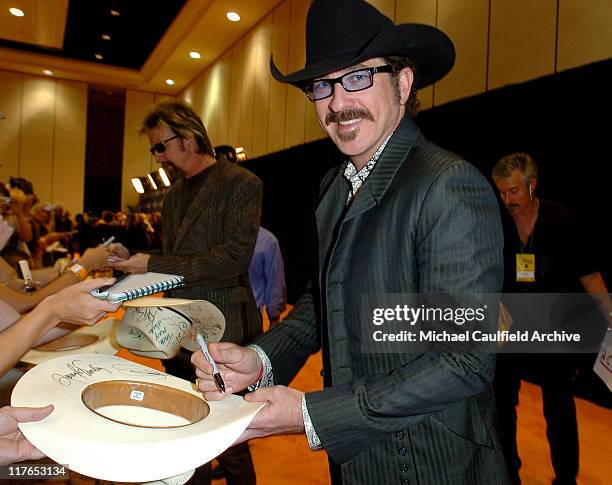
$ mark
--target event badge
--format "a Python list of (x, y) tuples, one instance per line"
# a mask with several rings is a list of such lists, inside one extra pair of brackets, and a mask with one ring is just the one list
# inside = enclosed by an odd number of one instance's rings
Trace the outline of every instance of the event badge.
[(520, 254), (516, 254), (516, 282), (526, 282), (535, 283), (535, 254), (518, 253)]

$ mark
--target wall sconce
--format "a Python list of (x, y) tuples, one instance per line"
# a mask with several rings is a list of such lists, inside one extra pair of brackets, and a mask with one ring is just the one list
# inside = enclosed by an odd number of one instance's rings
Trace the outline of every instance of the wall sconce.
[(155, 181), (152, 176), (150, 172), (149, 174), (147, 174), (148, 181), (153, 190), (157, 190), (158, 188), (157, 183), (156, 185)]
[(158, 190), (163, 187), (170, 187), (172, 182), (168, 174), (163, 168), (159, 168), (158, 170), (150, 173), (145, 176), (131, 178), (131, 182), (134, 189), (138, 194), (143, 194), (146, 192), (153, 192)]
[(238, 162), (243, 162), (247, 160), (247, 155), (243, 147), (237, 147), (236, 150), (236, 155)]
[(141, 194), (145, 193), (144, 185), (143, 184), (141, 178), (137, 177), (131, 178), (131, 182), (134, 188), (137, 193)]
[(164, 186), (169, 187), (170, 187), (171, 183), (170, 179), (168, 175), (164, 169), (160, 167), (158, 170), (159, 175)]

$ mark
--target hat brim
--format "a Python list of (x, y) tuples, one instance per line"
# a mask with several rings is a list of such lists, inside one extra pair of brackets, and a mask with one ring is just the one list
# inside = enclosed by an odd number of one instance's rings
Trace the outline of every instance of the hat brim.
[[(241, 435), (264, 403), (249, 403), (240, 396), (230, 394), (218, 401), (209, 401), (210, 414), (187, 425), (176, 424), (177, 412), (153, 413), (159, 401), (170, 404), (188, 393), (191, 401), (202, 398), (201, 392), (194, 389), (191, 382), (118, 357), (105, 355), (78, 354), (73, 356), (55, 358), (31, 369), (17, 383), (12, 393), (11, 404), (17, 407), (37, 407), (53, 404), (53, 413), (42, 421), (30, 423), (20, 423), (19, 428), (27, 440), (56, 463), (61, 463), (77, 473), (104, 481), (139, 483), (151, 482), (176, 483), (165, 478), (182, 474), (212, 460), (232, 445)], [(108, 392), (99, 392), (99, 397), (108, 399), (109, 405), (93, 409), (85, 404), (83, 395), (88, 387), (117, 382), (132, 385), (137, 389), (164, 390), (165, 399), (159, 398), (151, 391), (132, 393), (116, 397)], [(130, 425), (139, 419), (152, 420), (155, 427)], [(124, 404), (115, 405), (125, 400), (131, 401), (129, 407)], [(121, 417), (113, 421), (113, 411)]]
[(115, 339), (115, 331), (119, 325), (119, 321), (114, 319), (107, 319), (90, 326), (83, 326), (57, 339), (32, 349), (19, 359), (22, 362), (35, 365), (60, 356), (82, 354), (82, 353), (95, 354), (115, 355), (120, 349)]
[(303, 69), (286, 75), (282, 74), (274, 62), (273, 55), (270, 59), (270, 66), (272, 77), (281, 82), (291, 84), (300, 88), (308, 81), (322, 77), (332, 72), (346, 68), (372, 58), (390, 56), (405, 56), (414, 62), (416, 71), (414, 88), (418, 89), (428, 86), (442, 79), (453, 67), (455, 60), (455, 50), (452, 42), (448, 36), (438, 29), (429, 25), (411, 23), (398, 25), (381, 31), (359, 54), (350, 59), (327, 59), (309, 65)]

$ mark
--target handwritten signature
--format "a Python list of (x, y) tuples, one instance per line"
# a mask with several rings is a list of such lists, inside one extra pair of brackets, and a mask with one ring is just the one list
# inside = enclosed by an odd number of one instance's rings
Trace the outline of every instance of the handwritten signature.
[(65, 374), (52, 374), (52, 379), (59, 384), (63, 386), (70, 386), (73, 381), (80, 382), (84, 382), (95, 373), (103, 371), (111, 375), (111, 371), (103, 367), (96, 366), (92, 363), (78, 364), (84, 361), (78, 360), (74, 360), (65, 366), (71, 371)]
[(139, 323), (143, 321), (147, 321), (148, 322), (147, 326), (151, 324), (156, 317), (157, 311), (155, 308), (144, 307), (142, 308), (136, 308), (134, 312), (136, 318), (136, 322)]
[(126, 375), (153, 376), (157, 376), (163, 379), (167, 378), (167, 374), (143, 366), (127, 364), (116, 364), (112, 366), (116, 370), (121, 374)]

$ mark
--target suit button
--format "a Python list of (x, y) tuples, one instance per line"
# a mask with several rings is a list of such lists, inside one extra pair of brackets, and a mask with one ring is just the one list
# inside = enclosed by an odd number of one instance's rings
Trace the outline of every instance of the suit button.
[(401, 485), (409, 485), (409, 483), (410, 483), (408, 479), (403, 479), (401, 483), (403, 484)]
[(407, 472), (408, 471), (408, 467), (407, 464), (402, 464), (400, 467), (400, 471), (403, 473)]
[(408, 453), (407, 452), (405, 448), (406, 447), (400, 447), (397, 451), (400, 456), (404, 456)]
[(404, 433), (401, 431), (395, 434), (396, 439), (398, 440), (402, 440), (404, 437)]

